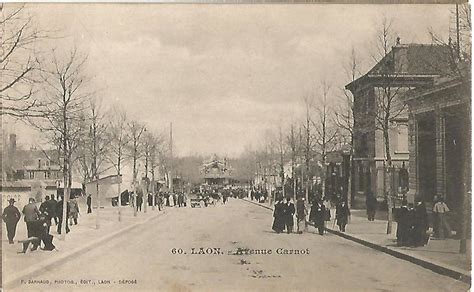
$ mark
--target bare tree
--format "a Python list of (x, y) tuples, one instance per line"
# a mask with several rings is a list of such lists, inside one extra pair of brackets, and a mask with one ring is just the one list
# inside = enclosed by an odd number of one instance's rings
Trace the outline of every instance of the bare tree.
[[(161, 137), (154, 134), (154, 133), (145, 130), (143, 136), (142, 142), (142, 146), (144, 154), (145, 164), (145, 174), (147, 185), (146, 191), (148, 195), (149, 188), (148, 181), (149, 183), (148, 177), (148, 173), (152, 174), (151, 182), (154, 186), (155, 174), (155, 170), (158, 165), (158, 161), (159, 151), (163, 141)], [(147, 204), (146, 202), (144, 211), (147, 211)], [(152, 192), (156, 191), (153, 188)], [(152, 196), (153, 200), (154, 200), (154, 195)], [(152, 205), (154, 207), (154, 201)]]
[(67, 57), (62, 61), (58, 60), (57, 54), (53, 51), (52, 64), (52, 68), (45, 72), (45, 79), (44, 100), (42, 110), (43, 115), (43, 120), (38, 123), (33, 124), (49, 134), (52, 142), (56, 144), (60, 153), (62, 164), (64, 193), (62, 221), (61, 238), (65, 239), (67, 217), (66, 216), (66, 211), (72, 184), (72, 178), (73, 156), (80, 142), (81, 137), (84, 135), (84, 127), (85, 121), (84, 112), (86, 109), (86, 100), (89, 96), (89, 93), (85, 91), (85, 80), (83, 68), (87, 58), (78, 55), (76, 49), (73, 49)]
[(296, 180), (296, 172), (297, 160), (300, 152), (301, 146), (301, 144), (299, 140), (298, 142), (298, 137), (294, 127), (296, 126), (293, 122), (290, 126), (290, 130), (287, 136), (287, 145), (288, 145), (291, 164), (291, 171), (292, 179), (293, 187), (292, 185), (293, 191), (293, 198), (296, 199), (296, 193), (297, 189)]
[(47, 33), (36, 28), (32, 17), (28, 15), (25, 11), (24, 5), (19, 6), (14, 4), (7, 5), (2, 3), (0, 7), (1, 18), (0, 19), (1, 32), (0, 45), (0, 91), (0, 116), (5, 115), (19, 118), (27, 116), (41, 116), (44, 112), (39, 110), (40, 101), (36, 96), (39, 89), (38, 85), (41, 83), (40, 72), (40, 53), (34, 46), (43, 39), (47, 37)]
[[(109, 146), (109, 150), (107, 154), (109, 162), (113, 165), (116, 170), (117, 176), (121, 176), (122, 167), (125, 162), (127, 158), (126, 152), (129, 146), (129, 135), (127, 125), (127, 118), (126, 113), (124, 110), (117, 107), (114, 107), (111, 112), (110, 117), (110, 123), (107, 129), (108, 141), (110, 142)], [(119, 183), (117, 192), (118, 196), (118, 220), (121, 221), (121, 208), (122, 204), (121, 197), (121, 183)]]
[(279, 129), (277, 145), (279, 158), (278, 164), (279, 168), (279, 174), (281, 182), (282, 190), (283, 197), (286, 197), (285, 186), (285, 168), (284, 170), (286, 157), (287, 147), (282, 130), (281, 124), (279, 128)]
[(87, 118), (88, 133), (80, 147), (80, 151), (78, 159), (80, 163), (80, 169), (86, 182), (96, 179), (103, 173), (111, 168), (104, 165), (108, 160), (108, 154), (111, 137), (108, 134), (109, 121), (107, 119), (107, 115), (100, 101), (97, 98), (91, 97), (88, 102), (88, 111), (86, 112)]
[(380, 81), (375, 88), (375, 128), (382, 132), (385, 153), (384, 158), (384, 181), (383, 188), (388, 207), (388, 215), (387, 234), (390, 234), (392, 229), (392, 197), (394, 194), (391, 185), (386, 183), (387, 180), (385, 176), (387, 170), (392, 170), (393, 165), (391, 154), (390, 130), (397, 126), (397, 121), (406, 114), (406, 103), (401, 100), (400, 95), (409, 89), (400, 85), (397, 78), (402, 69), (402, 62), (398, 62), (393, 56), (393, 54), (389, 54), (392, 48), (399, 40), (393, 31), (391, 19), (383, 18), (377, 38), (378, 59), (376, 54), (374, 58), (379, 66), (374, 73), (378, 76)]
[(305, 166), (305, 176), (302, 175), (302, 181), (304, 181), (305, 195), (306, 202), (309, 200), (309, 185), (310, 163), (313, 157), (315, 144), (314, 133), (312, 129), (313, 123), (311, 113), (312, 109), (314, 106), (313, 99), (310, 95), (304, 98), (305, 111), (305, 119), (302, 127), (303, 133), (302, 137), (303, 139), (301, 150)]
[(131, 140), (129, 146), (130, 156), (132, 160), (133, 166), (133, 174), (134, 196), (134, 216), (136, 216), (137, 207), (136, 203), (137, 193), (137, 184), (138, 168), (137, 166), (138, 160), (143, 156), (142, 149), (143, 140), (141, 139), (146, 127), (142, 124), (134, 120), (131, 121), (129, 121), (128, 126), (129, 136)]
[(326, 181), (325, 171), (327, 159), (327, 153), (335, 150), (336, 146), (336, 140), (338, 136), (338, 132), (337, 128), (333, 125), (331, 117), (331, 110), (329, 106), (328, 97), (330, 90), (330, 86), (324, 81), (321, 86), (321, 99), (316, 110), (317, 115), (315, 119), (311, 121), (315, 129), (314, 133), (315, 141), (317, 148), (321, 155), (321, 163), (323, 167), (322, 178), (321, 180), (322, 184), (322, 195), (323, 199), (326, 196), (325, 191), (325, 179)]
[[(352, 195), (352, 182), (354, 146), (354, 119), (355, 115), (354, 110), (354, 95), (348, 90), (343, 87), (342, 92), (341, 104), (334, 112), (334, 123), (339, 129), (339, 133), (343, 138), (345, 144), (350, 146), (349, 151), (349, 170), (347, 174), (348, 176), (348, 204), (351, 205)], [(360, 61), (353, 46), (351, 54), (347, 63), (344, 67), (346, 73), (352, 82), (354, 81), (362, 75), (360, 69)]]

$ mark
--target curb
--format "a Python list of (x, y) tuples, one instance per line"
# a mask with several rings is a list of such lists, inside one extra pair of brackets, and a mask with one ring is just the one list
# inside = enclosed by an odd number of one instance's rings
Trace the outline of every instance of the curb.
[[(358, 238), (336, 230), (325, 228), (326, 231), (330, 233), (355, 242), (365, 246), (379, 251), (395, 257), (415, 264), (439, 274), (450, 277), (457, 280), (470, 284), (471, 284), (471, 275), (468, 273), (460, 271), (455, 268), (448, 267), (437, 264), (424, 259), (423, 259), (406, 254), (387, 247), (383, 246)], [(259, 203), (253, 202), (246, 199), (241, 199), (244, 201), (273, 211), (273, 208), (263, 205)], [(308, 224), (314, 227), (314, 223), (308, 222)]]
[(57, 266), (59, 264), (61, 264), (66, 260), (74, 256), (82, 254), (88, 250), (97, 246), (136, 227), (146, 223), (156, 218), (165, 213), (166, 212), (160, 212), (155, 215), (138, 222), (132, 224), (119, 230), (97, 239), (87, 244), (73, 250), (65, 253), (56, 258), (46, 261), (39, 265), (27, 269), (23, 272), (15, 274), (18, 274), (13, 278), (2, 284), (4, 289), (9, 289), (17, 287), (20, 283), (20, 280), (24, 279), (28, 277), (32, 277), (40, 273), (45, 269), (50, 269)]

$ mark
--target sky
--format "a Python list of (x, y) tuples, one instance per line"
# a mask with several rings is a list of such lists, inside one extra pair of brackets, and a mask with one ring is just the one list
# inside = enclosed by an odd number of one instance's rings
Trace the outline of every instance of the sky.
[[(38, 27), (57, 33), (62, 37), (46, 40), (46, 46), (66, 51), (76, 46), (81, 53), (88, 55), (87, 74), (90, 78), (90, 86), (99, 89), (98, 94), (105, 105), (118, 104), (126, 110), (129, 117), (145, 122), (150, 131), (168, 133), (170, 121), (173, 123), (174, 153), (180, 156), (195, 154), (238, 156), (249, 144), (254, 148), (261, 144), (269, 130), (275, 130), (302, 119), (304, 108), (303, 98), (312, 97), (317, 107), (323, 80), (331, 86), (329, 98), (333, 106), (340, 100), (341, 90), (349, 80), (344, 68), (353, 47), (366, 68), (373, 64), (371, 56), (380, 22), (383, 16), (393, 20), (393, 29), (404, 43), (432, 43), (428, 32), (430, 28), (442, 36), (446, 36), (450, 25), (450, 5), (243, 5), (101, 4), (28, 4), (27, 8)], [(28, 133), (19, 138), (19, 143), (30, 144), (38, 142), (38, 135), (27, 131), (20, 122), (8, 122), (7, 126), (10, 130)]]

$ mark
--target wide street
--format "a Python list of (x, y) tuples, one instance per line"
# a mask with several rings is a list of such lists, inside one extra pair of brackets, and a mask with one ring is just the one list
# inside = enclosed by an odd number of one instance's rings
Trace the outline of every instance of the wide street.
[[(29, 280), (43, 281), (43, 284), (25, 284), (15, 287), (16, 292), (31, 289), (51, 290), (100, 289), (108, 291), (118, 290), (214, 291), (217, 286), (220, 291), (295, 290), (303, 291), (318, 290), (342, 290), (420, 291), (429, 289), (447, 291), (468, 291), (468, 285), (355, 243), (331, 234), (319, 236), (311, 226), (307, 234), (277, 234), (271, 231), (272, 215), (271, 211), (238, 199), (233, 199), (226, 205), (219, 205), (206, 208), (166, 208), (165, 213), (138, 228), (74, 258)], [(233, 254), (239, 249), (272, 250), (272, 254), (258, 255)], [(208, 255), (192, 254), (193, 247), (196, 252), (201, 248), (220, 248), (221, 253)], [(309, 250), (309, 254), (290, 255), (277, 253), (278, 249)]]

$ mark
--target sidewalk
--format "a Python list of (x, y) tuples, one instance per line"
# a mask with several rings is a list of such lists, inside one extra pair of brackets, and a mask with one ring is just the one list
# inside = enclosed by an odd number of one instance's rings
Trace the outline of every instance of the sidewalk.
[[(426, 246), (414, 248), (408, 247), (396, 247), (396, 233), (397, 225), (394, 221), (391, 234), (386, 234), (387, 222), (384, 220), (368, 221), (365, 215), (365, 210), (351, 210), (352, 215), (349, 223), (346, 227), (346, 233), (338, 232), (338, 226), (334, 224), (334, 216), (335, 210), (331, 210), (332, 220), (326, 226), (329, 232), (378, 250), (399, 258), (403, 259), (448, 276), (466, 281), (470, 283), (471, 277), (470, 241), (468, 242), (469, 248), (466, 254), (462, 254), (458, 253), (460, 241), (453, 239), (438, 240), (432, 238)], [(266, 208), (273, 209), (266, 204), (251, 202)]]
[[(80, 207), (81, 214), (78, 220), (78, 225), (69, 226), (71, 230), (66, 236), (64, 241), (59, 239), (60, 235), (56, 231), (56, 227), (53, 222), (50, 232), (54, 237), (53, 243), (59, 251), (48, 251), (38, 250), (24, 254), (17, 252), (22, 250), (22, 244), (16, 242), (26, 238), (26, 225), (23, 219), (18, 223), (15, 244), (9, 244), (5, 233), (2, 240), (3, 270), (3, 282), (5, 287), (18, 285), (21, 279), (26, 280), (38, 273), (43, 269), (54, 268), (58, 263), (71, 257), (76, 256), (114, 237), (154, 218), (160, 215), (173, 210), (175, 208), (167, 208), (163, 211), (153, 210), (149, 207), (146, 213), (142, 212), (138, 212), (137, 217), (133, 217), (133, 209), (129, 206), (122, 206), (122, 221), (118, 222), (118, 207), (105, 207), (100, 209), (100, 228), (96, 230), (96, 209), (90, 214), (86, 214), (87, 207), (81, 204)], [(3, 228), (4, 232), (6, 233), (6, 228)]]

